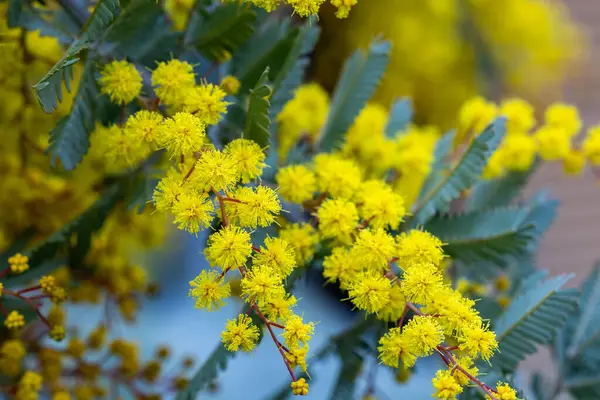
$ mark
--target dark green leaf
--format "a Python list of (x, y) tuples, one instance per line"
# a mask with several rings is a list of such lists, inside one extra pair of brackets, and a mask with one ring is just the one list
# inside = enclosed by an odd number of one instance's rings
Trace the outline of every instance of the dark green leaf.
[(491, 154), (496, 150), (503, 138), (506, 130), (506, 118), (500, 117), (491, 124), (478, 136), (474, 139), (454, 168), (421, 199), (415, 207), (415, 215), (412, 221), (412, 226), (416, 226), (424, 223), (438, 211), (446, 211), (451, 201), (458, 199), (461, 193), (468, 189), (480, 179), (481, 174)]
[(227, 3), (218, 6), (211, 12), (204, 14), (198, 14), (198, 20), (193, 24), (191, 24), (186, 35), (186, 44), (192, 44), (204, 55), (208, 58), (215, 61), (223, 60), (226, 54), (232, 54), (253, 34), (253, 24), (256, 18), (256, 15), (248, 3)]
[(36, 89), (38, 100), (44, 111), (49, 113), (55, 110), (62, 99), (62, 84), (64, 79), (67, 90), (70, 90), (71, 81), (73, 77), (72, 70), (72, 66), (79, 60), (78, 55), (82, 50), (87, 48), (96, 40), (100, 38), (104, 31), (115, 18), (119, 9), (119, 0), (100, 0), (78, 38), (71, 44), (62, 57), (34, 87)]
[(341, 143), (345, 134), (352, 124), (356, 117), (374, 93), (387, 67), (391, 47), (390, 42), (374, 41), (366, 54), (358, 50), (346, 61), (340, 78), (335, 88), (328, 118), (323, 129), (320, 145), (324, 151), (331, 151)]
[(269, 69), (267, 68), (263, 73), (257, 82), (254, 88), (250, 91), (246, 123), (244, 131), (244, 137), (255, 141), (263, 148), (268, 147), (269, 143), (270, 133), (269, 102), (268, 98), (271, 94), (271, 90), (268, 85), (268, 79)]
[(513, 371), (519, 362), (529, 354), (534, 354), (537, 345), (551, 343), (556, 333), (563, 325), (568, 317), (577, 307), (578, 294), (576, 289), (562, 289), (563, 285), (570, 279), (570, 275), (562, 275), (540, 283), (535, 287), (531, 287), (514, 299), (501, 317), (495, 321), (494, 328), (499, 346), (499, 351), (493, 358), (491, 362), (494, 367), (504, 371)]
[(413, 112), (412, 101), (408, 98), (401, 98), (403, 99), (396, 100), (392, 106), (390, 113), (389, 121), (388, 121), (385, 132), (387, 137), (394, 138), (398, 132), (402, 131), (412, 120), (414, 111)]
[(576, 317), (577, 320), (575, 329), (567, 349), (567, 357), (574, 358), (582, 351), (591, 345), (600, 340), (600, 261), (597, 261), (593, 270), (589, 276), (584, 282), (580, 299), (580, 312)]
[(436, 144), (434, 155), (434, 163), (431, 172), (425, 181), (421, 189), (420, 195), (418, 200), (421, 201), (423, 197), (441, 182), (445, 176), (444, 170), (448, 169), (449, 157), (452, 148), (455, 135), (455, 130), (450, 130), (441, 137)]
[(38, 30), (41, 36), (48, 36), (57, 38), (62, 43), (69, 43), (71, 39), (70, 35), (64, 31), (51, 20), (48, 18), (43, 18), (39, 11), (31, 5), (28, 1), (20, 0), (9, 0), (9, 4), (7, 13), (8, 25), (10, 27), (22, 27), (29, 31), (34, 31)]

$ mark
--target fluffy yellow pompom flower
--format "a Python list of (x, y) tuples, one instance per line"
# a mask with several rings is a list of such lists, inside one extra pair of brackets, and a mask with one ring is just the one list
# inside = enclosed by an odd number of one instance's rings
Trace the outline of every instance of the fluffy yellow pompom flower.
[(398, 368), (401, 361), (404, 369), (411, 367), (416, 363), (416, 357), (412, 351), (408, 341), (401, 332), (400, 328), (395, 327), (390, 329), (385, 335), (380, 338), (378, 347), (379, 357), (382, 363), (393, 368)]
[(359, 167), (352, 161), (344, 159), (337, 155), (331, 154), (318, 154), (314, 160), (318, 187), (320, 191), (330, 194), (333, 197), (338, 197), (351, 199), (359, 188), (361, 181), (361, 173)]
[(272, 321), (278, 321), (285, 322), (292, 314), (292, 308), (297, 304), (297, 299), (292, 295), (287, 294), (280, 296), (276, 296), (270, 300), (267, 304), (262, 305), (264, 309), (264, 312), (268, 319)]
[(583, 152), (592, 165), (600, 165), (600, 125), (597, 125), (590, 128), (587, 133), (587, 136), (582, 145)]
[(547, 161), (554, 161), (562, 159), (568, 154), (570, 147), (570, 143), (571, 139), (566, 130), (560, 127), (544, 126), (537, 131), (534, 136), (538, 143), (539, 147), (539, 153), (542, 158)]
[(239, 90), (241, 85), (240, 82), (235, 76), (228, 75), (224, 77), (223, 78), (220, 85), (220, 86), (226, 94), (230, 95), (234, 95), (238, 93)]
[(200, 190), (207, 191), (212, 189), (217, 190), (227, 190), (236, 183), (239, 176), (235, 161), (230, 154), (211, 149), (201, 153), (200, 157), (196, 163), (192, 178), (194, 182)]
[(431, 298), (437, 294), (443, 288), (443, 278), (438, 268), (436, 268), (432, 263), (425, 263), (421, 264), (416, 264), (406, 269), (402, 277), (402, 289), (408, 300), (421, 304), (428, 304)]
[(463, 389), (456, 381), (449, 370), (440, 370), (436, 372), (436, 376), (432, 380), (432, 384), (435, 390), (432, 396), (437, 399), (444, 400), (455, 400), (457, 395), (461, 393)]
[(276, 176), (276, 181), (279, 187), (279, 193), (283, 199), (295, 203), (300, 204), (313, 198), (314, 193), (316, 190), (316, 178), (314, 173), (309, 168), (304, 165), (292, 165), (280, 168)]
[(256, 142), (246, 139), (235, 139), (225, 147), (224, 152), (225, 153), (230, 155), (234, 162), (242, 183), (247, 183), (256, 178), (261, 176), (263, 169), (266, 165), (264, 162), (266, 156), (264, 152)]
[(426, 356), (432, 354), (434, 350), (444, 339), (444, 334), (439, 324), (435, 318), (430, 316), (416, 316), (410, 320), (403, 330), (403, 335), (408, 342), (413, 353), (419, 356)]
[(113, 103), (125, 104), (130, 102), (138, 96), (142, 88), (142, 78), (135, 66), (123, 60), (119, 61), (113, 61), (105, 66), (101, 73), (101, 77), (99, 81), (101, 86), (101, 92), (108, 95)]
[(359, 210), (360, 216), (364, 219), (369, 221), (369, 226), (376, 229), (381, 228), (388, 228), (396, 229), (402, 221), (407, 212), (405, 207), (403, 198), (398, 194), (394, 192), (392, 188), (384, 182), (380, 180), (370, 180), (363, 183), (360, 189), (357, 200), (360, 205)]
[(545, 112), (545, 123), (550, 126), (563, 129), (568, 137), (574, 137), (579, 131), (581, 129), (582, 123), (579, 113), (576, 107), (574, 106), (562, 103), (554, 103), (548, 107)]
[(288, 4), (292, 5), (294, 12), (302, 17), (307, 17), (311, 15), (316, 15), (318, 12), (320, 7), (324, 2), (326, 0), (286, 0)]
[(406, 298), (401, 288), (397, 285), (392, 285), (390, 293), (390, 300), (388, 304), (382, 309), (378, 312), (377, 317), (379, 320), (389, 322), (396, 322), (400, 319), (403, 314), (406, 303)]
[(445, 329), (447, 334), (455, 334), (470, 326), (481, 324), (481, 319), (476, 309), (474, 309), (475, 302), (468, 298), (463, 297), (460, 293), (448, 287), (444, 287), (427, 300), (427, 305), (421, 310), (425, 313), (439, 315), (439, 321)]
[(190, 281), (190, 285), (189, 296), (194, 297), (196, 301), (195, 307), (205, 309), (208, 311), (212, 311), (217, 310), (225, 304), (223, 299), (230, 296), (230, 287), (229, 283), (225, 282), (223, 277), (219, 277), (218, 273), (214, 271), (209, 271), (203, 270), (194, 280)]
[(571, 149), (568, 153), (563, 160), (563, 168), (566, 174), (571, 175), (577, 175), (582, 173), (585, 167), (586, 160), (585, 156), (583, 152), (579, 150)]
[(25, 326), (25, 321), (24, 316), (17, 311), (13, 309), (9, 314), (4, 320), (4, 324), (7, 328), (12, 330), (16, 330), (20, 329)]
[(266, 265), (261, 265), (259, 266), (253, 266), (246, 274), (241, 283), (242, 292), (246, 297), (246, 301), (250, 302), (255, 301), (261, 306), (268, 304), (273, 300), (285, 296), (285, 288), (283, 287), (281, 277), (270, 267)]
[(357, 4), (358, 0), (331, 0), (330, 2), (333, 6), (337, 8), (336, 14), (335, 14), (337, 18), (343, 19), (348, 17), (351, 7)]
[(177, 171), (171, 170), (168, 174), (159, 181), (153, 193), (153, 201), (157, 210), (163, 212), (171, 210), (180, 195), (185, 192), (185, 188), (182, 184), (183, 178)]
[(252, 4), (253, 4), (258, 7), (261, 8), (265, 9), (267, 12), (271, 12), (275, 10), (278, 6), (280, 2), (280, 0), (251, 0)]
[(309, 349), (307, 345), (303, 347), (299, 347), (295, 349), (290, 350), (290, 352), (286, 353), (286, 357), (292, 366), (292, 368), (299, 366), (305, 373), (307, 370), (307, 366), (306, 357)]
[[(473, 359), (469, 357), (456, 357), (456, 363), (468, 373), (472, 376), (477, 378), (478, 372), (478, 367), (474, 366)], [(459, 370), (455, 370), (453, 375), (457, 383), (463, 386), (467, 385), (470, 381), (470, 378), (461, 371)], [(451, 365), (447, 366), (451, 372), (455, 368)]]
[(351, 236), (357, 228), (358, 222), (358, 213), (356, 207), (352, 202), (342, 199), (327, 199), (322, 203), (317, 212), (319, 224), (319, 230), (324, 238), (333, 238), (343, 243), (347, 243), (351, 241)]
[(347, 248), (343, 247), (334, 247), (331, 255), (325, 257), (323, 263), (323, 275), (327, 282), (339, 282), (340, 289), (347, 290), (351, 281), (362, 269), (361, 265)]
[[(495, 396), (498, 400), (518, 400), (516, 391), (510, 387), (507, 383), (498, 382), (496, 387), (496, 391)], [(491, 398), (488, 396), (486, 396), (486, 400), (488, 400)]]
[(536, 122), (535, 115), (534, 116), (535, 111), (532, 105), (523, 99), (515, 98), (511, 98), (502, 102), (500, 106), (499, 114), (506, 116), (508, 120), (507, 123), (507, 132), (509, 135), (513, 133), (520, 133), (527, 132), (532, 129)]
[(209, 227), (214, 217), (214, 204), (207, 194), (189, 190), (179, 195), (177, 200), (171, 209), (174, 217), (174, 221), (178, 226), (178, 228), (196, 234), (201, 230)]
[(464, 103), (459, 111), (458, 120), (458, 130), (456, 140), (459, 141), (464, 139), (468, 135), (478, 134), (484, 130), (486, 126), (490, 123), (497, 114), (497, 108), (495, 104), (487, 101), (481, 97), (475, 97)]
[(236, 319), (228, 320), (225, 329), (221, 334), (221, 339), (227, 350), (232, 351), (237, 351), (241, 348), (243, 351), (250, 352), (255, 346), (260, 334), (259, 328), (252, 324), (252, 319), (245, 314), (240, 314)]
[(29, 264), (28, 266), (29, 258), (19, 253), (17, 253), (7, 259), (12, 273), (17, 274), (23, 273), (29, 269)]
[(442, 248), (443, 243), (439, 239), (428, 232), (419, 230), (412, 230), (407, 233), (405, 232), (396, 237), (398, 246), (397, 251), (398, 263), (403, 269), (417, 264), (430, 263), (438, 267), (444, 257)]
[(286, 321), (282, 335), (287, 345), (290, 349), (295, 349), (299, 347), (299, 343), (306, 345), (314, 333), (315, 324), (312, 322), (304, 323), (302, 317), (297, 315), (293, 315)]
[(503, 164), (506, 169), (516, 171), (527, 171), (532, 165), (535, 160), (538, 147), (535, 139), (530, 135), (522, 133), (514, 133), (506, 138), (500, 149), (496, 152), (500, 154)]
[(205, 136), (205, 125), (200, 119), (191, 114), (187, 113), (179, 112), (172, 117), (165, 120), (162, 124), (159, 130), (159, 139), (161, 146), (165, 147), (172, 156), (190, 155), (200, 150), (204, 146)]
[(195, 77), (192, 65), (184, 61), (174, 59), (167, 62), (160, 62), (157, 67), (152, 73), (152, 84), (155, 88), (156, 94), (161, 101), (167, 104), (172, 105), (181, 104), (185, 97), (187, 90), (194, 87), (195, 83)]
[(495, 333), (489, 330), (488, 326), (482, 324), (463, 327), (461, 335), (458, 338), (460, 344), (459, 348), (467, 353), (472, 357), (476, 357), (479, 353), (482, 359), (487, 360), (491, 357), (498, 346)]
[(386, 270), (388, 266), (388, 262), (394, 255), (396, 248), (394, 238), (382, 229), (373, 230), (369, 229), (364, 229), (360, 231), (352, 248), (352, 254), (363, 267), (369, 269), (377, 269)]
[(227, 209), (232, 218), (242, 227), (265, 227), (270, 225), (275, 222), (275, 217), (278, 216), (281, 210), (281, 205), (278, 197), (275, 191), (269, 187), (260, 185), (255, 188), (245, 187), (239, 187), (232, 195), (235, 199), (241, 201), (238, 203), (228, 203)]
[(284, 240), (291, 244), (294, 250), (297, 264), (300, 266), (304, 265), (311, 260), (319, 243), (319, 236), (315, 228), (309, 224), (290, 224), (284, 228), (279, 232), (279, 236)]
[(204, 83), (194, 88), (189, 90), (186, 94), (184, 110), (193, 114), (202, 120), (206, 125), (215, 125), (221, 120), (223, 112), (226, 114), (228, 102), (224, 101), (226, 94), (220, 87), (209, 83)]
[(363, 272), (355, 277), (355, 279), (350, 283), (348, 292), (350, 300), (359, 309), (367, 311), (369, 313), (376, 313), (388, 304), (390, 300), (391, 284), (388, 278), (381, 275), (369, 272)]
[(305, 378), (301, 378), (296, 381), (292, 382), (291, 383), (292, 393), (295, 395), (308, 395), (309, 391), (309, 385), (306, 381)]
[(159, 141), (159, 137), (160, 125), (164, 118), (159, 113), (145, 110), (141, 110), (128, 118), (125, 128), (128, 137), (130, 137), (137, 142), (142, 142), (148, 144), (153, 151), (157, 148)]
[(264, 242), (265, 246), (260, 249), (261, 251), (254, 255), (253, 264), (255, 266), (265, 265), (273, 269), (277, 274), (283, 278), (285, 278), (290, 275), (296, 265), (294, 250), (288, 242), (280, 238), (275, 238), (267, 237)]
[(252, 246), (249, 233), (235, 226), (228, 226), (210, 236), (207, 246), (204, 252), (206, 257), (212, 265), (216, 264), (224, 268), (230, 267), (236, 268), (244, 264), (252, 252)]

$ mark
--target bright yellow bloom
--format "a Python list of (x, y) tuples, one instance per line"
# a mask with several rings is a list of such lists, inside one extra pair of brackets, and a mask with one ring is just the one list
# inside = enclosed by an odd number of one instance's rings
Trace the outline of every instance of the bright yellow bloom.
[(442, 247), (443, 243), (439, 239), (428, 232), (417, 230), (412, 230), (407, 233), (405, 232), (396, 237), (398, 245), (397, 250), (398, 264), (403, 268), (407, 268), (413, 265), (418, 265), (428, 263), (438, 266), (444, 257)]
[(249, 233), (235, 226), (228, 226), (210, 236), (207, 246), (204, 252), (206, 257), (210, 263), (218, 265), (224, 268), (236, 268), (244, 264), (252, 252), (252, 246)]
[(193, 70), (193, 66), (186, 62), (175, 59), (165, 62), (160, 62), (157, 67), (152, 73), (152, 84), (155, 88), (156, 94), (161, 101), (167, 104), (172, 105), (181, 104), (185, 97), (187, 91), (195, 86), (195, 75)]
[(592, 165), (600, 165), (600, 124), (592, 127), (588, 130), (586, 138), (582, 145), (582, 149), (585, 155)]
[(459, 344), (460, 349), (468, 353), (472, 357), (476, 357), (479, 353), (482, 359), (487, 360), (491, 357), (498, 346), (494, 332), (489, 330), (487, 325), (480, 324), (463, 327), (461, 335), (458, 338), (460, 345)]
[(314, 193), (317, 189), (316, 178), (314, 172), (304, 165), (291, 165), (279, 169), (276, 176), (276, 181), (279, 187), (279, 193), (283, 199), (291, 202), (300, 204), (313, 198)]
[(260, 185), (254, 188), (246, 187), (238, 187), (231, 196), (240, 202), (228, 202), (226, 209), (229, 216), (238, 224), (243, 227), (266, 227), (274, 223), (276, 218), (281, 211), (281, 205), (276, 192), (272, 189), (266, 186)]
[(461, 332), (464, 328), (482, 323), (477, 310), (474, 307), (475, 303), (473, 300), (463, 297), (457, 292), (448, 287), (444, 287), (431, 296), (427, 304), (422, 310), (424, 313), (439, 315), (438, 319), (448, 335)]
[(246, 301), (251, 302), (256, 301), (261, 307), (265, 304), (269, 303), (273, 300), (285, 296), (285, 289), (282, 284), (282, 279), (271, 267), (264, 265), (259, 266), (253, 266), (246, 274), (242, 280), (241, 283), (242, 294), (246, 296)]
[(197, 116), (201, 121), (207, 125), (216, 125), (222, 118), (222, 114), (226, 113), (228, 102), (224, 101), (226, 94), (220, 87), (209, 83), (204, 83), (186, 92), (184, 110)]
[(290, 224), (279, 231), (279, 236), (284, 240), (291, 244), (295, 251), (296, 261), (299, 266), (302, 266), (312, 259), (319, 241), (319, 237), (315, 228), (309, 224)]
[(275, 238), (267, 237), (264, 242), (265, 246), (260, 249), (261, 251), (255, 254), (253, 260), (253, 266), (259, 266), (264, 265), (270, 267), (273, 271), (283, 278), (285, 278), (291, 274), (296, 265), (294, 250), (288, 242), (280, 238)]
[(252, 319), (245, 314), (240, 314), (236, 319), (228, 320), (225, 329), (221, 334), (221, 339), (227, 350), (232, 351), (237, 351), (241, 347), (242, 350), (248, 352), (252, 350), (255, 346), (260, 334), (259, 328), (252, 324)]
[(566, 130), (560, 127), (548, 126), (544, 126), (537, 131), (534, 135), (539, 145), (539, 153), (542, 158), (547, 161), (554, 161), (562, 159), (569, 153), (571, 139)]
[(258, 7), (265, 9), (267, 12), (271, 12), (275, 10), (279, 4), (281, 0), (251, 0), (252, 4), (253, 4)]
[(353, 161), (344, 159), (340, 156), (335, 154), (318, 154), (314, 160), (318, 187), (319, 191), (327, 193), (334, 197), (339, 197), (347, 199), (352, 199), (356, 192), (359, 188), (361, 183), (361, 173), (359, 168)]
[(269, 320), (274, 321), (278, 321), (285, 322), (292, 314), (292, 309), (296, 304), (297, 300), (294, 295), (285, 294), (281, 296), (274, 296), (267, 304), (263, 304), (264, 312)]
[[(469, 357), (456, 357), (455, 359), (458, 365), (462, 368), (473, 377), (477, 377), (479, 371), (477, 367), (473, 363), (473, 359)], [(466, 376), (463, 372), (457, 369), (455, 370), (453, 375), (456, 381), (459, 385), (464, 386), (470, 382), (470, 378)], [(449, 370), (452, 371), (453, 369), (453, 365), (449, 365)]]
[(29, 269), (29, 258), (19, 253), (17, 253), (7, 259), (12, 273), (17, 274), (23, 273)]
[(432, 384), (435, 390), (433, 397), (437, 399), (446, 400), (455, 400), (457, 395), (461, 393), (463, 389), (456, 381), (452, 375), (449, 370), (440, 370), (436, 372), (436, 376), (432, 380)]
[(532, 105), (523, 99), (515, 98), (511, 98), (502, 102), (500, 106), (499, 114), (506, 116), (508, 120), (507, 123), (507, 134), (527, 132), (532, 129), (536, 122), (535, 115), (535, 111)]
[(395, 327), (390, 329), (385, 335), (380, 338), (378, 347), (379, 357), (382, 363), (393, 368), (398, 368), (401, 361), (403, 369), (411, 367), (415, 364), (416, 358), (407, 340), (401, 332), (400, 328)]
[(159, 139), (160, 125), (163, 120), (163, 116), (156, 112), (144, 110), (141, 110), (128, 118), (125, 128), (126, 136), (130, 137), (137, 142), (142, 142), (148, 144), (152, 150), (158, 148)]
[(57, 286), (55, 280), (54, 276), (48, 275), (44, 276), (42, 276), (39, 281), (40, 286), (43, 293), (47, 294), (51, 294)]
[(239, 90), (241, 85), (239, 80), (234, 76), (230, 75), (226, 75), (228, 76), (223, 77), (220, 86), (226, 94), (230, 95), (234, 95), (238, 93)]
[(344, 247), (335, 247), (332, 251), (331, 255), (325, 257), (323, 263), (323, 275), (327, 282), (339, 282), (340, 289), (347, 290), (350, 283), (361, 270), (362, 269), (360, 264), (348, 249)]
[(99, 81), (101, 86), (101, 92), (108, 95), (113, 103), (125, 104), (130, 102), (138, 96), (142, 88), (142, 78), (134, 65), (122, 60), (120, 61), (113, 61), (105, 66), (101, 73), (101, 77)]
[(159, 181), (153, 193), (153, 201), (158, 211), (170, 211), (177, 201), (178, 197), (186, 190), (182, 184), (183, 178), (177, 171), (171, 170), (168, 174)]
[(30, 371), (26, 371), (20, 380), (17, 386), (17, 392), (14, 399), (21, 400), (36, 400), (38, 397), (38, 392), (41, 390), (43, 381), (42, 376), (35, 372)]
[(578, 175), (582, 173), (585, 167), (586, 160), (585, 156), (583, 152), (579, 150), (571, 149), (568, 153), (563, 160), (563, 168), (566, 174), (571, 175)]
[(306, 357), (309, 349), (308, 346), (305, 346), (291, 349), (289, 353), (286, 353), (286, 357), (292, 366), (292, 368), (299, 366), (305, 373), (307, 370), (307, 364)]
[(373, 230), (369, 229), (361, 229), (352, 248), (352, 254), (363, 267), (368, 269), (387, 270), (388, 263), (392, 258), (396, 249), (394, 238), (382, 229)]
[(548, 107), (545, 112), (545, 121), (546, 125), (562, 129), (568, 137), (574, 137), (579, 131), (581, 129), (582, 123), (579, 113), (576, 107), (574, 106), (562, 103), (554, 103)]
[(261, 177), (263, 169), (266, 165), (264, 162), (265, 158), (265, 153), (256, 142), (246, 139), (235, 139), (228, 144), (224, 149), (224, 153), (229, 154), (234, 162), (242, 183), (247, 183), (256, 178)]
[(229, 154), (212, 149), (202, 152), (196, 164), (192, 177), (194, 183), (201, 190), (208, 191), (212, 188), (217, 191), (221, 190), (225, 191), (235, 184), (239, 175), (236, 165), (236, 161)]
[(24, 343), (19, 339), (10, 339), (3, 342), (0, 348), (0, 371), (5, 375), (12, 377), (18, 375), (21, 370), (21, 363), (27, 352)]
[(205, 139), (205, 124), (198, 118), (191, 114), (187, 113), (179, 112), (172, 117), (165, 120), (162, 124), (159, 130), (159, 141), (161, 146), (165, 147), (172, 156), (178, 157), (182, 155), (189, 156), (203, 148)]
[(518, 171), (527, 171), (533, 164), (538, 148), (536, 141), (532, 136), (522, 133), (514, 133), (507, 137), (501, 147), (496, 151), (500, 154), (504, 167), (509, 170)]
[(386, 306), (378, 312), (377, 317), (380, 320), (390, 322), (397, 322), (401, 317), (404, 311), (406, 303), (406, 298), (401, 288), (397, 285), (392, 285), (390, 293), (390, 300)]
[[(512, 389), (507, 383), (498, 382), (496, 387), (496, 391), (495, 396), (498, 400), (518, 400), (516, 390)], [(491, 398), (488, 396), (486, 396), (486, 400), (488, 400)]]
[(343, 243), (349, 243), (351, 239), (351, 235), (355, 232), (358, 226), (358, 213), (356, 207), (352, 202), (342, 199), (327, 199), (322, 203), (317, 212), (319, 224), (318, 228), (324, 238), (333, 238)]
[(457, 141), (460, 141), (464, 139), (469, 135), (475, 135), (481, 133), (486, 127), (497, 115), (497, 107), (494, 103), (486, 101), (483, 97), (476, 97), (469, 100), (463, 104), (459, 112), (458, 121)]
[(177, 225), (179, 229), (186, 230), (191, 233), (197, 234), (202, 229), (209, 228), (214, 217), (214, 204), (207, 194), (189, 190), (181, 193), (171, 210), (174, 217), (174, 221)]
[(391, 285), (390, 280), (379, 274), (365, 272), (356, 276), (354, 280), (350, 283), (348, 293), (352, 302), (356, 307), (369, 313), (376, 313), (387, 305), (390, 299)]
[(418, 356), (426, 356), (432, 354), (435, 348), (444, 341), (444, 334), (439, 324), (435, 318), (430, 316), (414, 316), (403, 329), (402, 333), (408, 342), (412, 352)]
[(348, 17), (351, 7), (357, 4), (358, 0), (330, 0), (330, 2), (333, 6), (337, 8), (336, 14), (335, 14), (337, 18), (343, 19)]
[(438, 268), (430, 263), (425, 263), (420, 265), (416, 264), (406, 269), (402, 277), (402, 285), (403, 291), (409, 301), (425, 305), (443, 288), (443, 278)]
[(306, 378), (301, 378), (296, 381), (292, 382), (290, 385), (292, 389), (292, 393), (295, 395), (308, 395), (309, 391), (309, 386), (305, 379)]
[(320, 7), (325, 0), (286, 0), (287, 3), (293, 6), (294, 12), (302, 17), (307, 17), (311, 15), (316, 15), (318, 12)]
[(282, 335), (287, 346), (291, 349), (295, 349), (299, 347), (299, 342), (306, 346), (311, 337), (314, 333), (315, 324), (312, 322), (304, 323), (302, 317), (297, 315), (293, 315), (286, 321)]
[(190, 281), (191, 288), (189, 291), (189, 296), (196, 298), (195, 308), (202, 308), (208, 311), (212, 311), (217, 310), (225, 304), (223, 299), (230, 296), (230, 287), (229, 283), (224, 282), (224, 278), (219, 276), (218, 272), (203, 270), (194, 280)]
[(369, 226), (376, 229), (381, 228), (387, 228), (396, 229), (402, 221), (407, 212), (403, 199), (399, 194), (395, 193), (391, 187), (381, 180), (370, 180), (362, 183), (357, 199), (357, 203), (360, 204), (359, 209), (360, 216), (365, 220), (369, 221)]
[(13, 309), (5, 319), (4, 324), (6, 328), (13, 330), (17, 330), (23, 328), (25, 325), (25, 321), (24, 316), (17, 311)]

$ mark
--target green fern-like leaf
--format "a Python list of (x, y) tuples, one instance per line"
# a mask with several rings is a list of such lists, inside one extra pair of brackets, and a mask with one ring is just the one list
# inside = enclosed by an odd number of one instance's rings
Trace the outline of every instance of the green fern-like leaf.
[(387, 67), (391, 46), (389, 42), (375, 41), (370, 46), (368, 52), (365, 54), (359, 50), (355, 51), (345, 63), (341, 76), (335, 88), (328, 117), (322, 132), (320, 144), (323, 151), (331, 151), (341, 143), (345, 134), (359, 113), (374, 93)]
[(425, 195), (426, 195), (435, 187), (440, 184), (445, 177), (445, 173), (443, 171), (448, 169), (449, 159), (455, 136), (455, 130), (450, 130), (443, 135), (437, 142), (434, 152), (434, 163), (431, 172), (425, 181), (421, 189), (418, 200), (421, 201)]
[(268, 98), (271, 93), (271, 90), (268, 85), (268, 81), (269, 69), (267, 68), (260, 77), (255, 86), (250, 92), (246, 124), (244, 131), (244, 137), (253, 140), (259, 144), (262, 148), (266, 148), (269, 144), (270, 133), (269, 102)]
[(415, 207), (415, 216), (412, 221), (412, 226), (423, 224), (438, 211), (445, 211), (448, 209), (450, 202), (458, 198), (462, 192), (470, 188), (478, 181), (485, 166), (492, 153), (496, 150), (503, 138), (506, 130), (506, 118), (500, 116), (478, 136), (474, 139), (454, 168), (426, 194), (422, 198)]
[(254, 23), (256, 19), (256, 14), (248, 4), (227, 3), (217, 6), (212, 12), (208, 12), (201, 14), (190, 25), (185, 38), (186, 44), (192, 44), (204, 55), (208, 58), (215, 61), (222, 60), (226, 54), (232, 54), (251, 36), (254, 30)]
[(526, 251), (530, 242), (535, 238), (533, 231), (534, 227), (526, 222), (530, 211), (527, 207), (510, 207), (484, 211), (469, 212), (464, 214), (450, 215), (435, 217), (425, 224), (424, 229), (436, 236), (445, 243), (444, 251), (455, 260), (459, 260), (467, 264), (476, 265), (480, 263), (491, 263), (495, 265), (503, 265)]
[(403, 98), (395, 101), (391, 108), (389, 120), (385, 130), (387, 137), (394, 138), (398, 132), (402, 131), (412, 120), (414, 112), (410, 98)]
[(61, 58), (34, 87), (36, 90), (38, 100), (42, 108), (45, 112), (49, 113), (55, 110), (62, 99), (62, 86), (63, 80), (68, 91), (70, 91), (71, 83), (73, 77), (72, 66), (79, 60), (78, 56), (81, 51), (89, 47), (93, 42), (101, 37), (105, 30), (116, 17), (119, 10), (119, 0), (100, 0), (83, 29), (80, 35), (69, 47)]
[(508, 308), (500, 318), (495, 321), (494, 327), (499, 345), (499, 351), (491, 361), (495, 368), (505, 371), (513, 371), (521, 360), (536, 351), (536, 346), (551, 343), (557, 331), (562, 327), (570, 313), (576, 309), (578, 300), (578, 294), (576, 289), (562, 289), (563, 285), (570, 279), (571, 275), (563, 275), (546, 280), (535, 287), (531, 287), (514, 299)]

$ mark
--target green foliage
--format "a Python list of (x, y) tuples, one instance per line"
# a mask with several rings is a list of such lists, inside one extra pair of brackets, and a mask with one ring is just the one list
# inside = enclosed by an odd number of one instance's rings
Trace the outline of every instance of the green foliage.
[(246, 138), (253, 140), (259, 144), (262, 148), (266, 148), (269, 144), (270, 128), (269, 108), (270, 104), (268, 98), (271, 94), (271, 90), (268, 85), (268, 77), (269, 69), (267, 68), (260, 77), (255, 86), (250, 92), (246, 123), (244, 134)]
[(227, 54), (231, 55), (251, 36), (254, 30), (254, 23), (256, 19), (256, 14), (247, 3), (242, 3), (238, 4), (234, 2), (219, 5), (212, 12), (208, 12), (202, 8), (198, 10), (197, 17), (192, 20), (188, 27), (185, 37), (185, 41), (186, 45), (192, 45), (200, 51), (206, 57), (214, 61), (223, 60)]
[(396, 134), (403, 130), (412, 120), (414, 112), (410, 98), (401, 98), (403, 99), (396, 100), (392, 106), (390, 112), (390, 116), (385, 130), (386, 134), (389, 138), (394, 138)]
[(39, 30), (40, 36), (48, 36), (55, 37), (62, 43), (69, 43), (71, 39), (68, 31), (63, 30), (55, 24), (42, 17), (41, 13), (33, 7), (30, 2), (21, 0), (9, 0), (9, 6), (7, 15), (8, 19), (8, 26), (12, 28), (17, 27), (21, 27), (28, 31), (34, 31)]
[(346, 62), (333, 94), (329, 115), (322, 132), (320, 146), (323, 151), (330, 151), (340, 144), (344, 135), (350, 127), (356, 117), (374, 93), (387, 67), (391, 46), (389, 42), (375, 40), (370, 46), (366, 54), (359, 50), (355, 51)]
[(118, 0), (100, 0), (78, 38), (72, 43), (61, 58), (35, 86), (34, 84), (39, 102), (45, 112), (49, 113), (55, 110), (62, 99), (62, 85), (63, 79), (68, 91), (71, 91), (71, 82), (73, 78), (72, 66), (79, 60), (78, 56), (81, 51), (89, 47), (95, 41), (101, 37), (105, 30), (116, 17), (119, 8), (119, 4)]
[[(556, 333), (565, 322), (568, 316), (577, 308), (578, 294), (576, 289), (563, 289), (564, 284), (572, 277), (568, 275), (563, 275), (548, 279), (535, 286), (532, 281), (524, 287), (524, 291), (512, 301), (508, 308), (501, 317), (494, 322), (494, 327), (499, 345), (499, 351), (491, 361), (494, 368), (506, 371), (513, 371), (519, 362), (529, 354), (535, 353), (537, 345), (551, 343)], [(535, 280), (539, 282), (537, 276)]]
[(581, 295), (580, 304), (580, 312), (577, 318), (574, 319), (574, 332), (569, 343), (566, 351), (569, 358), (574, 358), (591, 345), (592, 345), (600, 339), (600, 260), (595, 266), (589, 277), (585, 280)]
[(498, 147), (504, 136), (506, 128), (506, 119), (500, 116), (479, 135), (474, 139), (454, 168), (450, 170), (448, 174), (428, 192), (422, 198), (415, 207), (416, 211), (413, 221), (413, 226), (425, 223), (430, 218), (438, 211), (446, 211), (452, 201), (458, 199), (462, 192), (471, 188), (478, 180), (490, 156)]

